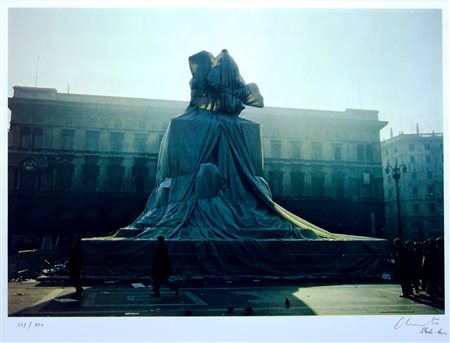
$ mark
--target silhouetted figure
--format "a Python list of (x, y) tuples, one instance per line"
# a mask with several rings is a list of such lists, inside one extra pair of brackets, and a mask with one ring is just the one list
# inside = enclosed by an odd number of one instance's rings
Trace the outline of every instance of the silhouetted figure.
[(402, 291), (401, 297), (408, 297), (412, 295), (412, 285), (409, 274), (408, 257), (406, 249), (400, 239), (396, 238), (394, 241), (394, 259), (395, 263), (394, 268), (394, 274), (396, 281), (400, 283)]
[[(406, 266), (405, 281), (408, 283), (411, 290), (411, 295), (415, 294), (414, 293), (413, 291), (415, 288), (416, 284), (418, 281), (418, 272), (416, 269), (416, 252), (414, 248), (414, 243), (411, 241), (407, 240), (404, 245), (405, 246), (406, 254)], [(418, 293), (418, 288), (417, 291)]]
[(290, 308), (290, 302), (288, 298), (286, 298), (285, 301), (285, 306), (286, 308)]
[(435, 277), (436, 281), (436, 297), (444, 297), (445, 291), (445, 277), (444, 279), (445, 271), (445, 264), (444, 241), (442, 237), (436, 238), (436, 243), (435, 247), (436, 251), (436, 270), (435, 268), (436, 273)]
[(159, 236), (157, 245), (153, 260), (152, 271), (153, 292), (152, 296), (159, 297), (160, 295), (160, 287), (162, 283), (166, 284), (169, 288), (175, 291), (178, 296), (179, 287), (169, 282), (168, 277), (173, 274), (171, 263), (169, 258), (167, 246), (165, 244), (165, 240), (163, 236)]
[(422, 281), (422, 290), (428, 293), (429, 293), (432, 276), (434, 260), (433, 262), (433, 256), (432, 247), (434, 244), (434, 240), (432, 239), (427, 239), (424, 243), (423, 253), (424, 257), (423, 258)]
[(70, 273), (70, 279), (72, 284), (75, 288), (76, 291), (75, 296), (76, 299), (80, 299), (82, 294), (83, 290), (81, 283), (81, 273), (83, 265), (83, 250), (81, 242), (81, 235), (75, 235), (73, 239), (73, 246), (70, 254), (69, 261), (68, 265)]
[(433, 300), (434, 299), (444, 296), (444, 276), (445, 272), (444, 267), (444, 247), (443, 240), (441, 237), (432, 241), (429, 251), (428, 256), (428, 261), (427, 265), (429, 270), (429, 276), (427, 292)]
[(413, 245), (413, 254), (412, 279), (413, 287), (416, 293), (419, 293), (421, 289), (421, 285), (423, 266), (423, 252), (422, 247), (420, 242), (414, 242)]

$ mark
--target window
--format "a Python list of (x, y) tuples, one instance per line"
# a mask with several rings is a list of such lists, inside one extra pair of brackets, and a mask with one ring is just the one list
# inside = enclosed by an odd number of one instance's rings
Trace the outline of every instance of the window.
[(281, 141), (279, 140), (272, 140), (271, 143), (271, 157), (276, 158), (280, 158), (281, 156)]
[(144, 152), (147, 150), (147, 145), (146, 143), (147, 139), (147, 135), (145, 134), (136, 134), (135, 137), (135, 151), (143, 153)]
[(364, 161), (364, 146), (362, 144), (358, 144), (357, 147), (357, 161), (361, 161), (360, 162)]
[(278, 196), (282, 195), (282, 187), (283, 173), (280, 171), (277, 170), (269, 172), (269, 180), (271, 191), (274, 196)]
[(430, 144), (429, 143), (425, 143), (424, 146), (425, 150), (429, 151), (430, 149)]
[(342, 147), (338, 145), (339, 146), (334, 146), (334, 160), (339, 161), (343, 160), (342, 159)]
[(124, 167), (119, 165), (113, 165), (109, 167), (109, 178), (110, 190), (115, 192), (119, 192), (122, 191), (123, 176), (124, 172)]
[(305, 177), (304, 173), (300, 172), (292, 172), (290, 176), (291, 180), (291, 190), (293, 195), (296, 196), (300, 196), (304, 194), (304, 183)]
[(322, 158), (322, 143), (312, 143), (312, 159), (317, 160), (323, 159)]
[(373, 196), (373, 190), (374, 188), (371, 174), (368, 172), (363, 172), (361, 175), (360, 192), (360, 196), (363, 197), (369, 197)]
[(148, 178), (148, 169), (147, 167), (139, 166), (134, 166), (132, 170), (133, 178), (133, 187), (136, 192), (142, 192), (146, 191), (146, 181)]
[(415, 156), (410, 156), (410, 163), (415, 163), (416, 161)]
[(74, 130), (62, 130), (61, 135), (61, 148), (64, 150), (71, 150), (73, 149), (74, 139)]
[(23, 127), (20, 132), (20, 142), (19, 144), (21, 148), (29, 148), (31, 143), (31, 133), (29, 128), (25, 127)]
[(301, 157), (301, 143), (298, 141), (291, 141), (290, 144), (290, 157), (293, 159), (300, 159)]
[(318, 172), (313, 174), (311, 179), (312, 193), (313, 196), (324, 196), (325, 192), (325, 177), (323, 173), (322, 172)]
[(415, 170), (411, 172), (411, 178), (414, 180), (418, 179), (417, 178), (417, 173)]
[(372, 162), (374, 159), (373, 147), (369, 144), (367, 144), (366, 147), (366, 161)]
[(412, 188), (412, 195), (415, 197), (419, 196), (418, 195), (418, 187), (414, 186)]
[(124, 133), (120, 132), (112, 132), (111, 135), (111, 149), (114, 151), (119, 152), (123, 150), (124, 138)]
[(97, 165), (86, 165), (83, 167), (84, 181), (84, 186), (85, 190), (90, 191), (95, 191), (97, 187), (98, 176), (99, 168)]
[(100, 132), (98, 131), (87, 131), (86, 134), (86, 150), (91, 151), (95, 151), (99, 150), (99, 144)]
[(428, 185), (427, 190), (429, 196), (435, 196), (434, 187), (433, 185)]
[(69, 191), (71, 188), (74, 167), (70, 163), (64, 162), (66, 163), (63, 162), (56, 168), (54, 176), (54, 190)]
[(426, 155), (425, 157), (426, 161), (427, 164), (431, 164), (431, 156), (430, 155)]
[(343, 197), (344, 195), (344, 174), (340, 173), (334, 173), (332, 177), (332, 182), (333, 192), (335, 196), (339, 197)]
[(428, 170), (427, 173), (427, 179), (433, 179), (433, 172), (430, 170)]
[(34, 128), (36, 129), (33, 129), (32, 138), (32, 147), (35, 148), (42, 148), (43, 146), (43, 133), (42, 129), (38, 128)]
[(415, 149), (415, 145), (413, 144), (409, 144), (409, 151), (414, 151)]
[(370, 173), (366, 172), (362, 173), (362, 184), (365, 185), (370, 185), (371, 181)]
[(415, 203), (413, 205), (413, 210), (414, 214), (418, 214), (420, 211), (419, 204)]

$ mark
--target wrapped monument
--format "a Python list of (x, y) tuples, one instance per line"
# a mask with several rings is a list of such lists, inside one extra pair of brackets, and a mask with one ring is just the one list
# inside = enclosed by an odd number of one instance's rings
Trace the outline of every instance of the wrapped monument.
[(178, 274), (191, 275), (221, 274), (264, 275), (338, 274), (344, 271), (373, 270), (380, 259), (373, 259), (374, 254), (381, 256), (380, 246), (385, 246), (384, 241), (370, 238), (330, 233), (291, 213), (274, 202), (267, 183), (262, 176), (263, 159), (259, 124), (239, 117), (245, 106), (263, 107), (263, 99), (256, 84), (246, 84), (240, 74), (237, 65), (227, 51), (223, 50), (217, 57), (203, 50), (189, 58), (191, 73), (191, 101), (185, 112), (172, 119), (162, 140), (159, 155), (155, 187), (142, 214), (129, 226), (118, 230), (113, 236), (83, 240), (91, 270), (114, 271), (124, 270), (144, 273), (150, 266), (150, 258), (145, 257), (152, 251), (158, 235), (166, 238)]

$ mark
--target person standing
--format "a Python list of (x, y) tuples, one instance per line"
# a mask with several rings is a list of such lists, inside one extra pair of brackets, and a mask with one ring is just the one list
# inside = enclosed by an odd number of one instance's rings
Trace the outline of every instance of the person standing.
[(81, 297), (83, 290), (81, 283), (81, 273), (83, 265), (83, 250), (81, 242), (81, 235), (75, 235), (73, 239), (73, 245), (72, 250), (70, 254), (68, 266), (69, 266), (70, 275), (70, 279), (72, 284), (75, 288), (76, 292), (74, 297), (79, 300)]
[(403, 297), (409, 297), (413, 294), (411, 278), (410, 277), (408, 256), (407, 251), (400, 239), (396, 238), (393, 243), (394, 243), (394, 264), (395, 262), (394, 269), (395, 267), (394, 273), (395, 279), (399, 282), (401, 286), (402, 292), (400, 296)]
[(173, 273), (172, 267), (164, 237), (162, 236), (158, 236), (158, 241), (155, 253), (153, 258), (152, 271), (152, 277), (153, 291), (152, 296), (156, 297), (160, 297), (160, 287), (162, 283), (166, 284), (168, 287), (176, 292), (177, 296), (179, 292), (179, 287), (173, 284), (168, 280), (168, 276), (172, 275)]

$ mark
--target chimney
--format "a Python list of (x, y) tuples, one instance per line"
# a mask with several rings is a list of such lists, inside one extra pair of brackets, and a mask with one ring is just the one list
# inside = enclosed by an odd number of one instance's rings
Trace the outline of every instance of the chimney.
[(419, 125), (420, 124), (416, 123), (416, 133), (419, 134), (420, 133), (419, 130)]

